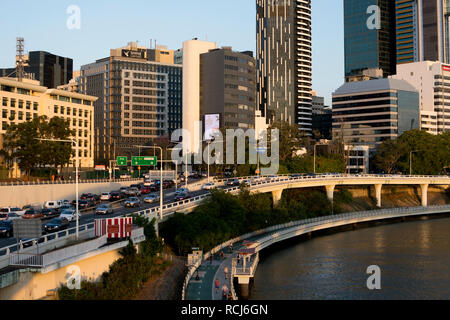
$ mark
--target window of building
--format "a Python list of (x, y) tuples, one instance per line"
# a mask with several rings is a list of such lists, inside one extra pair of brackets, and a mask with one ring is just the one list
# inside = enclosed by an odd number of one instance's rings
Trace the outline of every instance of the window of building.
[(9, 106), (13, 107), (16, 107), (16, 100), (15, 99), (11, 99), (11, 105)]
[(34, 111), (38, 111), (38, 104), (39, 103), (35, 102), (33, 104), (33, 109)]
[(18, 120), (23, 120), (23, 112), (21, 111), (19, 111), (18, 116)]
[(18, 106), (21, 110), (22, 109), (24, 104), (23, 100), (19, 100)]
[(3, 106), (7, 106), (8, 102), (8, 98), (5, 98), (4, 96), (2, 104)]
[(2, 118), (6, 119), (8, 117), (8, 113), (7, 110), (3, 109), (2, 112)]

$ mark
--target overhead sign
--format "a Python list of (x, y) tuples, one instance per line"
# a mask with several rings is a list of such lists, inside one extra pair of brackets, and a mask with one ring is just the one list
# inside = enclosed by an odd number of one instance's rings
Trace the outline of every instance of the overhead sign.
[(117, 160), (117, 165), (120, 166), (126, 166), (128, 162), (128, 158), (126, 157), (118, 157)]
[(32, 219), (28, 220), (24, 219), (13, 220), (13, 228), (14, 238), (21, 239), (29, 239), (40, 238), (42, 235), (42, 223), (41, 219)]
[(157, 157), (155, 156), (143, 156), (139, 157), (132, 157), (132, 165), (135, 166), (156, 166), (157, 164)]

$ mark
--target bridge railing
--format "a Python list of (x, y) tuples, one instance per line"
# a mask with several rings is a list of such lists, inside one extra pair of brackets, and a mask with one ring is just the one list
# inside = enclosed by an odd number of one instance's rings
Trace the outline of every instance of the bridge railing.
[[(4, 182), (0, 182), (0, 186), (23, 186), (44, 185), (51, 185), (72, 184), (76, 184), (76, 180), (63, 180), (47, 181), (24, 181)], [(95, 179), (79, 180), (79, 184), (99, 183), (118, 182), (130, 182), (141, 181), (144, 179), (136, 178), (131, 178), (127, 179)]]

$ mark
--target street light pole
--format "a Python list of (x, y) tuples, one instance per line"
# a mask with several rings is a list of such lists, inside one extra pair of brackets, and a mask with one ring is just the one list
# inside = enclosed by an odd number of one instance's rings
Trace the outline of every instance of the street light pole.
[(414, 150), (410, 152), (410, 177), (412, 174), (412, 154), (415, 153), (420, 152), (420, 150)]

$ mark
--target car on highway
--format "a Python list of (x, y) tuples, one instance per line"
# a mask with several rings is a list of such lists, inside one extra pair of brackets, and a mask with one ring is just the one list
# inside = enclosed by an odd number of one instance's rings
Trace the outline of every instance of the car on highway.
[(136, 197), (132, 197), (125, 201), (124, 205), (126, 208), (133, 207), (131, 208), (139, 207), (141, 206), (141, 202), (139, 198)]
[(61, 214), (59, 213), (63, 211), (66, 209), (64, 209), (60, 211), (57, 209), (51, 209), (45, 208), (41, 210), (41, 214), (45, 217), (42, 217), (45, 219), (58, 217)]
[(87, 196), (85, 200), (90, 201), (91, 201), (95, 204), (99, 203), (100, 201), (101, 203), (100, 196), (95, 194), (89, 194), (91, 195)]
[(100, 215), (114, 214), (113, 213), (113, 209), (112, 204), (103, 204), (99, 206), (98, 206), (95, 211), (95, 214)]
[(127, 194), (128, 196), (128, 187), (121, 187), (119, 191), (121, 194), (126, 196)]
[(0, 209), (0, 213), (15, 213), (21, 216), (25, 213), (26, 209), (22, 209), (15, 207), (4, 207)]
[(105, 192), (101, 194), (100, 199), (102, 201), (110, 201), (111, 199), (111, 193), (109, 192)]
[(43, 208), (50, 209), (59, 209), (63, 204), (63, 202), (61, 201), (46, 201), (44, 204)]
[(275, 180), (279, 178), (277, 175), (272, 175), (265, 177), (265, 181), (268, 182), (274, 181)]
[(236, 186), (240, 186), (240, 183), (238, 179), (230, 179), (232, 180), (228, 180), (226, 185), (229, 186), (233, 187)]
[(64, 218), (55, 218), (50, 221), (43, 226), (43, 230), (45, 234), (56, 232), (67, 229), (69, 227), (70, 223), (71, 222), (67, 219), (63, 217)]
[(119, 191), (115, 191), (111, 193), (111, 197), (110, 201), (118, 201), (122, 199), (123, 197), (121, 192)]
[(10, 221), (0, 221), (0, 237), (9, 238), (13, 236), (13, 223)]
[(191, 195), (187, 193), (181, 193), (177, 195), (174, 198), (174, 202), (177, 202), (189, 199), (190, 197), (191, 199)]
[(44, 215), (40, 212), (33, 209), (28, 209), (24, 214), (22, 218), (25, 219), (29, 220), (34, 219), (39, 219), (44, 218)]
[(144, 195), (149, 194), (153, 192), (151, 187), (145, 187), (145, 186), (140, 189), (142, 195)]
[(128, 194), (129, 196), (136, 197), (141, 196), (141, 190), (136, 187), (130, 187), (128, 190)]
[(297, 179), (302, 177), (302, 174), (292, 174), (288, 177), (292, 179)]
[(95, 207), (95, 203), (90, 200), (80, 200), (79, 203), (79, 210), (84, 210)]
[(190, 191), (189, 189), (185, 188), (179, 188), (175, 193), (175, 195), (183, 194), (185, 193), (189, 193)]
[(23, 217), (14, 212), (10, 212), (12, 213), (0, 213), (0, 221), (10, 221), (20, 219)]
[(159, 202), (160, 200), (160, 196), (156, 194), (152, 194), (144, 198), (144, 202), (146, 203), (150, 203), (150, 204)]
[[(64, 218), (71, 222), (76, 219), (76, 210), (72, 209), (67, 209), (62, 212), (59, 218)], [(78, 217), (80, 217), (80, 214), (78, 214)]]
[(153, 183), (154, 182), (150, 179), (146, 179), (144, 182), (144, 187), (148, 187), (152, 185)]
[(81, 200), (86, 200), (88, 196), (92, 195), (89, 193), (83, 193), (80, 197)]
[(175, 186), (175, 182), (172, 180), (164, 180), (163, 183), (163, 188), (165, 189), (169, 189), (174, 187)]
[(131, 179), (131, 175), (127, 174), (122, 174), (121, 176), (120, 174), (120, 179)]
[(204, 184), (202, 187), (203, 190), (211, 190), (216, 188), (215, 183), (211, 182)]

